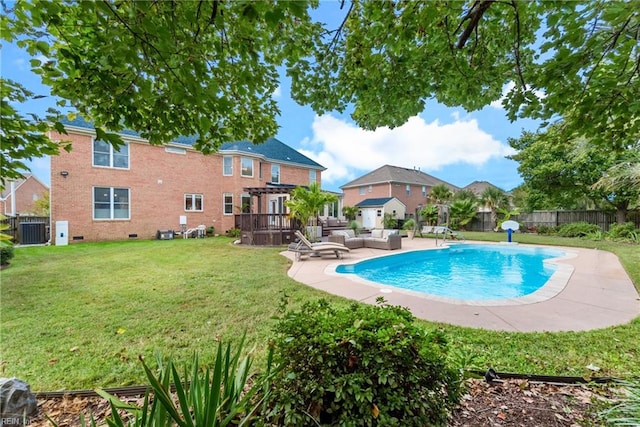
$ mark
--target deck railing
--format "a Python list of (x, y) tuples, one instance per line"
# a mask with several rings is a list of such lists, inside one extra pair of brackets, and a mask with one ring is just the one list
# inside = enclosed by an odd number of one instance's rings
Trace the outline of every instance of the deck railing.
[(286, 214), (267, 214), (245, 213), (244, 214), (235, 215), (235, 226), (243, 231), (255, 231), (278, 230), (284, 230), (286, 231), (300, 229), (300, 222)]

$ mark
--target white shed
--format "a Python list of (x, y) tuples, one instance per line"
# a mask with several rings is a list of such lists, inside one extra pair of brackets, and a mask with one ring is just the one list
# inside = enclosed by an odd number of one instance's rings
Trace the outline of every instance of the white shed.
[(363, 228), (371, 229), (376, 228), (383, 228), (383, 220), (385, 213), (392, 214), (395, 219), (401, 220), (405, 218), (406, 209), (406, 205), (396, 198), (394, 197), (387, 197), (385, 198), (372, 198), (364, 200), (355, 205), (359, 209), (357, 217), (357, 220)]

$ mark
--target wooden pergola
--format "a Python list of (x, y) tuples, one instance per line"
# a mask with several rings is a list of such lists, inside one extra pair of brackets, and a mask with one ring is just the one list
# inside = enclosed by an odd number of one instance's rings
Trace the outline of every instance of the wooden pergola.
[[(268, 186), (262, 187), (246, 187), (242, 190), (250, 195), (250, 201), (249, 212), (236, 215), (235, 226), (241, 230), (241, 242), (244, 244), (264, 246), (276, 246), (293, 242), (295, 230), (299, 229), (300, 223), (285, 213), (264, 213), (263, 210), (266, 205), (263, 202), (263, 196), (268, 195), (275, 195), (290, 194), (293, 189), (298, 186), (287, 184), (269, 184)], [(258, 199), (254, 204), (254, 198)]]

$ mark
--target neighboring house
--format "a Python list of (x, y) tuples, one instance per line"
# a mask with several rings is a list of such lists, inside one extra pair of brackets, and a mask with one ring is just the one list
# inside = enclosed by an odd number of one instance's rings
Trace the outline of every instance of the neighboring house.
[(417, 211), (427, 203), (427, 196), (435, 185), (443, 184), (453, 191), (459, 191), (458, 187), (427, 174), (417, 169), (411, 169), (388, 165), (385, 165), (360, 177), (340, 187), (344, 194), (343, 202), (344, 206), (355, 206), (367, 199), (390, 198), (397, 198), (406, 208), (405, 215), (397, 219), (403, 219), (407, 216), (415, 216)]
[(365, 228), (370, 229), (379, 228), (384, 228), (383, 219), (385, 214), (390, 213), (395, 219), (405, 219), (406, 207), (401, 201), (394, 197), (385, 197), (383, 198), (368, 198), (354, 205), (359, 208), (359, 211), (357, 217), (358, 222)]
[(37, 206), (37, 201), (44, 198), (49, 191), (49, 187), (32, 174), (24, 174), (24, 178), (13, 181), (6, 181), (5, 188), (0, 195), (0, 212), (6, 216), (24, 215), (22, 216), (46, 215), (46, 212), (42, 212), (41, 208)]
[[(478, 199), (479, 199), (484, 191), (488, 188), (494, 188), (500, 191), (506, 195), (510, 201), (512, 196), (511, 193), (505, 191), (493, 184), (487, 181), (475, 181), (462, 188), (462, 190), (466, 190), (470, 191), (475, 194)], [(490, 208), (483, 206), (479, 206), (478, 211), (482, 212), (486, 212), (490, 211)]]
[(50, 132), (52, 140), (70, 140), (74, 146), (71, 152), (63, 152), (51, 158), (51, 215), (52, 235), (59, 244), (66, 244), (65, 240), (80, 241), (120, 240), (130, 238), (155, 239), (159, 230), (179, 230), (203, 225), (213, 226), (218, 234), (236, 227), (236, 215), (245, 212), (284, 214), (286, 209), (284, 202), (288, 197), (287, 191), (296, 186), (321, 181), (321, 173), (325, 168), (275, 138), (271, 138), (261, 145), (244, 141), (225, 143), (216, 154), (205, 155), (191, 147), (195, 139), (185, 137), (162, 146), (153, 146), (132, 132), (120, 134), (126, 144), (117, 149), (105, 142), (96, 139), (92, 125), (80, 119), (64, 123), (67, 135)]

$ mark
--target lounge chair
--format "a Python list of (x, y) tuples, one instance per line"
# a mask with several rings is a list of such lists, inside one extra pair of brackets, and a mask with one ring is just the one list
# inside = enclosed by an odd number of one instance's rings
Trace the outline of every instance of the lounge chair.
[(331, 253), (335, 254), (336, 258), (341, 259), (344, 253), (350, 252), (350, 249), (341, 244), (329, 242), (312, 243), (299, 231), (294, 231), (299, 240), (298, 243), (292, 243), (289, 247), (290, 250), (296, 254), (296, 261), (299, 261), (303, 255), (311, 255), (320, 256), (327, 253)]

